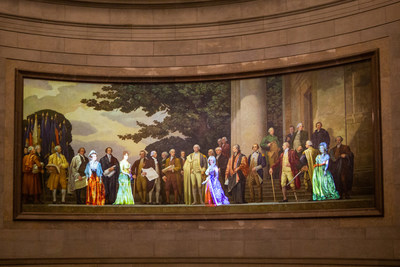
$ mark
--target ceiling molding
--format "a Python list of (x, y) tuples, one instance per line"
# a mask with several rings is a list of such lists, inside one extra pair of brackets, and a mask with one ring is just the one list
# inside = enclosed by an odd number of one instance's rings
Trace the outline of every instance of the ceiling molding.
[[(85, 23), (68, 21), (48, 20), (43, 18), (39, 18), (15, 15), (15, 14), (0, 13), (0, 17), (5, 18), (38, 23), (52, 24), (57, 25), (70, 26), (94, 28), (124, 29), (169, 29), (206, 27), (215, 26), (233, 25), (237, 24), (261, 21), (276, 18), (278, 18), (301, 14), (312, 11), (315, 11), (335, 6), (339, 6), (351, 2), (356, 2), (356, 0), (336, 0), (336, 1), (305, 8), (260, 16), (219, 21), (205, 22), (194, 23), (172, 24), (166, 22), (166, 24), (145, 24), (141, 25), (137, 24), (115, 24), (93, 23)], [(34, 1), (39, 1), (43, 2), (49, 0), (31, 0)], [(51, 0), (54, 1), (65, 1), (63, 0)]]
[(214, 6), (246, 2), (255, 1), (253, 0), (30, 0), (36, 2), (40, 2), (63, 5), (76, 6), (80, 6), (100, 8), (125, 8), (146, 9), (163, 8), (161, 9), (172, 8), (189, 8), (193, 7)]

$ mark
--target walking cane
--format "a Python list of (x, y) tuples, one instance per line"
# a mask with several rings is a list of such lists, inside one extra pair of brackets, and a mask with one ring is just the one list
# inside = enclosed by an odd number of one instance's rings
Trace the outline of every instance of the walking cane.
[(276, 201), (276, 197), (274, 188), (273, 175), (274, 174), (270, 175), (272, 187), (273, 194), (274, 200), (275, 203)]
[(132, 193), (134, 201), (135, 199), (135, 183), (136, 179), (134, 179), (132, 174), (130, 173), (129, 175), (131, 179), (131, 182), (133, 179), (133, 192)]
[[(296, 178), (298, 176), (303, 172), (301, 171), (299, 171), (293, 179), (290, 179), (292, 180), (288, 182), (286, 186), (289, 186)], [(298, 201), (297, 195), (295, 190), (294, 191), (293, 190), (294, 194), (295, 197), (297, 203)]]
[(296, 178), (298, 176), (303, 172), (301, 171), (299, 171), (295, 177), (288, 182), (286, 186), (290, 185)]

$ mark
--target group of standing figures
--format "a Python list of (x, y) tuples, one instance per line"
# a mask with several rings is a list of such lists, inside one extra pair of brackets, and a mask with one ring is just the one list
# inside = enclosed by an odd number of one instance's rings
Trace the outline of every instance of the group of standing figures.
[(269, 134), (263, 138), (261, 145), (267, 152), (270, 167), (269, 172), (271, 177), (280, 178), (283, 197), (283, 202), (287, 202), (287, 189), (292, 188), (297, 201), (296, 189), (300, 188), (301, 182), (300, 178), (302, 177), (306, 190), (311, 186), (312, 200), (341, 199), (349, 199), (353, 182), (354, 156), (349, 146), (342, 144), (343, 139), (340, 135), (335, 138), (335, 145), (329, 149), (330, 139), (329, 133), (322, 127), (322, 122), (316, 122), (316, 129), (313, 133), (310, 141), (308, 133), (304, 129), (303, 123), (298, 123), (296, 132), (294, 126), (290, 126), (289, 132), (280, 150), (278, 138), (274, 134), (274, 128), (268, 130)]
[[(296, 132), (292, 126), (281, 149), (273, 128), (268, 129), (269, 134), (258, 144), (253, 144), (251, 154), (247, 157), (242, 153), (239, 145), (230, 146), (226, 137), (219, 139), (217, 149), (208, 151), (208, 158), (200, 152), (200, 145), (194, 145), (193, 152), (187, 156), (183, 150), (178, 158), (174, 149), (162, 153), (160, 163), (157, 157), (157, 152), (153, 151), (148, 155), (145, 150), (140, 151), (140, 158), (131, 165), (128, 161), (129, 153), (124, 151), (120, 162), (112, 154), (112, 147), (106, 147), (104, 156), (98, 160), (97, 151), (91, 150), (87, 158), (85, 149), (81, 147), (69, 165), (62, 152), (62, 147), (56, 146), (46, 166), (47, 171), (50, 175), (46, 186), (52, 191), (53, 203), (56, 203), (57, 188), (61, 188), (61, 203), (65, 203), (65, 196), (67, 192), (71, 193), (75, 192), (77, 204), (98, 205), (110, 204), (131, 205), (135, 203), (135, 191), (139, 196), (138, 201), (143, 204), (184, 204), (189, 205), (198, 204), (217, 205), (230, 204), (226, 194), (231, 195), (235, 204), (245, 203), (245, 187), (249, 188), (251, 202), (263, 202), (262, 185), (264, 177), (264, 169), (269, 165), (269, 172), (273, 186), (273, 178), (279, 179), (283, 197), (282, 202), (288, 202), (287, 190), (291, 188), (297, 200), (296, 190), (300, 187), (302, 178), (307, 189), (311, 184), (312, 200), (349, 198), (352, 184), (353, 155), (348, 146), (342, 144), (343, 138), (338, 136), (334, 147), (329, 150), (330, 136), (319, 121), (310, 141), (300, 122)], [(35, 202), (40, 202), (40, 175), (44, 170), (44, 165), (40, 160), (40, 146), (35, 149), (30, 146), (23, 160), (23, 194), (25, 203), (29, 196), (33, 196)], [(260, 147), (264, 150), (266, 154), (260, 152)], [(82, 202), (82, 195), (87, 198)], [(169, 198), (173, 193), (173, 201)]]

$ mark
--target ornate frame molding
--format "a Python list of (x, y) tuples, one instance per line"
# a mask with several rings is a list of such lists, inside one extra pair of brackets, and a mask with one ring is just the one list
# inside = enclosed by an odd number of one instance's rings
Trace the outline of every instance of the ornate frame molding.
[[(379, 56), (379, 50), (377, 49), (358, 54), (325, 61), (257, 71), (210, 75), (188, 76), (125, 77), (121, 76), (69, 75), (58, 72), (38, 72), (26, 69), (14, 69), (15, 73), (14, 111), (13, 174), (13, 220), (82, 220), (101, 221), (105, 220), (112, 221), (151, 220), (212, 220), (255, 219), (314, 218), (372, 216), (383, 216), (383, 203), (382, 144), (381, 124)], [(21, 182), (22, 146), (18, 137), (21, 136), (22, 130), (23, 88), (23, 78), (32, 78), (89, 82), (118, 82), (122, 83), (135, 82), (170, 82), (203, 81), (241, 79), (260, 77), (321, 69), (339, 65), (357, 62), (369, 60), (371, 64), (371, 78), (373, 90), (373, 126), (375, 130), (374, 135), (375, 199), (367, 205), (361, 206), (357, 203), (342, 205), (337, 204), (352, 202), (342, 202), (331, 205), (327, 202), (311, 203), (305, 206), (300, 203), (281, 204), (278, 209), (272, 210), (270, 208), (278, 205), (241, 206), (217, 207), (211, 211), (206, 207), (184, 207), (185, 212), (179, 212), (165, 208), (163, 213), (154, 213), (150, 208), (134, 207), (129, 209), (110, 207), (100, 207), (98, 212), (92, 213), (91, 209), (99, 207), (80, 207), (83, 212), (75, 213), (70, 213), (68, 209), (62, 206), (47, 206), (41, 211), (23, 211), (21, 197)]]

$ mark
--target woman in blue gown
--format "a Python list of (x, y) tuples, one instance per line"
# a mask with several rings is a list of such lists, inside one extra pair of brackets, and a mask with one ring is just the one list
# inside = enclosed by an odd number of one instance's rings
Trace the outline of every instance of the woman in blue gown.
[(210, 156), (208, 159), (209, 166), (207, 170), (206, 171), (207, 179), (202, 183), (207, 185), (206, 186), (205, 201), (206, 205), (215, 205), (217, 206), (230, 204), (228, 199), (225, 195), (218, 178), (219, 178), (219, 171), (217, 166), (216, 165), (216, 160), (214, 156)]
[(120, 161), (120, 173), (118, 181), (119, 182), (119, 186), (116, 201), (112, 204), (117, 205), (132, 205), (134, 204), (134, 200), (131, 187), (131, 172), (130, 174), (131, 167), (130, 163), (128, 161), (129, 154), (126, 150), (123, 153), (123, 160)]
[(312, 181), (313, 191), (313, 199), (314, 201), (330, 199), (339, 199), (340, 197), (335, 187), (333, 177), (331, 173), (328, 169), (330, 156), (327, 153), (327, 145), (325, 142), (321, 142), (319, 148), (321, 154), (316, 157), (316, 164), (314, 165), (314, 169)]

